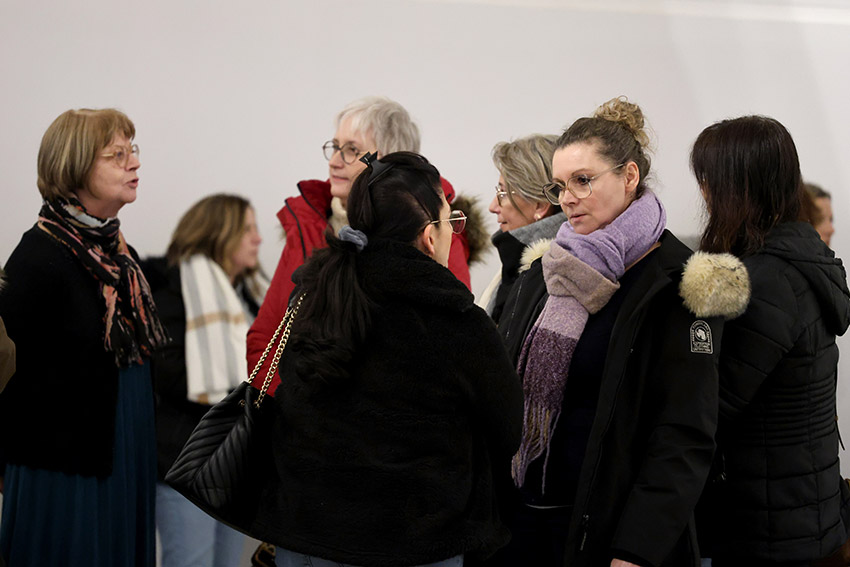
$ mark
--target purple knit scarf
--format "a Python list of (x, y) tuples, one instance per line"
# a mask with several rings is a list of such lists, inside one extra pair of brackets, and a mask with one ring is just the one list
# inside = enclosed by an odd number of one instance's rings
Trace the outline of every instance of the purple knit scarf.
[(666, 224), (666, 215), (662, 204), (654, 194), (647, 193), (634, 202), (609, 225), (588, 235), (576, 234), (567, 221), (563, 224), (550, 248), (542, 259), (544, 278), (549, 296), (543, 310), (525, 340), (519, 357), (518, 372), (522, 378), (525, 397), (524, 426), (521, 444), (512, 464), (512, 474), (517, 486), (523, 486), (528, 464), (545, 453), (542, 488), (545, 492), (545, 475), (550, 449), (551, 438), (561, 412), (565, 387), (572, 357), (589, 315), (600, 311), (619, 287), (618, 281), (628, 267), (645, 255), (658, 240)]

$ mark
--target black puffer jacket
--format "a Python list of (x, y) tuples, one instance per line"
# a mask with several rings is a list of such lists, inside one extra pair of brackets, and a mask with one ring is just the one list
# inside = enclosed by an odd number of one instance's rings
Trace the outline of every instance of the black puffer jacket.
[(752, 283), (752, 300), (744, 316), (727, 324), (722, 343), (720, 385), (720, 419), (718, 431), (718, 461), (725, 464), (725, 478), (710, 485), (704, 501), (711, 501), (714, 521), (699, 527), (715, 529), (710, 540), (714, 557), (756, 558), (775, 562), (807, 561), (828, 555), (845, 541), (848, 531), (848, 492), (839, 470), (836, 412), (836, 383), (838, 352), (834, 337), (844, 333), (850, 323), (850, 296), (842, 263), (820, 240), (810, 224), (789, 222), (771, 231), (761, 252), (745, 259)]

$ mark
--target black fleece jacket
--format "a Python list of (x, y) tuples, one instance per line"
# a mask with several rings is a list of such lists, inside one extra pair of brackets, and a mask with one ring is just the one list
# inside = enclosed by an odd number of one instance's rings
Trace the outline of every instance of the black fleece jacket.
[(711, 510), (699, 527), (704, 540), (712, 546), (705, 552), (717, 557), (780, 562), (804, 562), (827, 556), (845, 541), (850, 527), (847, 484), (841, 478), (838, 454), (839, 443), (836, 412), (837, 349), (835, 337), (844, 333), (850, 323), (850, 300), (844, 267), (808, 223), (784, 223), (768, 233), (763, 249), (744, 260), (751, 277), (752, 301), (743, 316), (727, 324), (722, 346), (720, 382), (720, 420), (718, 430), (718, 464), (725, 467), (725, 481), (711, 484), (703, 501)]
[(274, 395), (279, 417), (273, 433), (276, 465), (283, 490), (273, 512), (257, 520), (260, 525), (273, 526), (283, 547), (345, 563), (368, 566), (422, 565), (457, 555), (485, 555), (506, 542), (507, 534), (498, 517), (491, 470), (496, 463), (505, 468), (519, 444), (522, 415), (522, 393), (519, 380), (505, 353), (493, 322), (473, 301), (473, 296), (449, 271), (409, 245), (384, 241), (372, 243), (356, 256), (358, 279), (377, 303), (366, 342), (356, 354), (346, 382), (330, 384), (295, 374), (298, 352), (287, 348), (280, 365), (281, 384)]

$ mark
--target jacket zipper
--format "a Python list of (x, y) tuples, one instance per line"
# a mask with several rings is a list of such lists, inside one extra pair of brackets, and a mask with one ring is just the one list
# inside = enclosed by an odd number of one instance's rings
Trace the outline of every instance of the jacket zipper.
[[(640, 324), (636, 324), (634, 328), (632, 334), (628, 343), (629, 347), (629, 351), (621, 373), (618, 380), (613, 399), (616, 404), (617, 398), (628, 368), (628, 363), (634, 350), (635, 340), (637, 336)], [(597, 451), (596, 460), (594, 464), (583, 509), (585, 513), (588, 509), (593, 487), (601, 458), (601, 451)], [(638, 304), (632, 313), (639, 313), (646, 303), (650, 302), (655, 296), (667, 283), (659, 285), (658, 282), (651, 286), (646, 295)], [(581, 525), (581, 539), (579, 548), (579, 552), (583, 552), (586, 542), (589, 530), (589, 514), (583, 513)], [(607, 417), (605, 426), (601, 434), (600, 439), (604, 438), (613, 420), (614, 411), (615, 407), (612, 407)], [(618, 326), (615, 321), (615, 325), (612, 331), (612, 338), (618, 330)]]
[(589, 521), (589, 515), (585, 513), (582, 517), (581, 526), (581, 539), (579, 549), (580, 553), (584, 550), (587, 538)]

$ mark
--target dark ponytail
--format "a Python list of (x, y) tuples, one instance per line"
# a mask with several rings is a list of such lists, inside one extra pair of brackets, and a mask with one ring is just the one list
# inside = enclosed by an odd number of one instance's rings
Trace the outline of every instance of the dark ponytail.
[(438, 219), (442, 205), (439, 171), (422, 156), (409, 152), (395, 152), (381, 158), (375, 169), (371, 164), (354, 180), (347, 202), (348, 225), (365, 234), (369, 242), (361, 253), (354, 243), (343, 241), (334, 235), (329, 227), (326, 233), (327, 248), (316, 251), (298, 272), (300, 290), (307, 293), (293, 329), (292, 348), (300, 355), (295, 370), (303, 379), (320, 379), (330, 383), (348, 378), (351, 360), (368, 333), (375, 303), (369, 292), (369, 282), (360, 282), (356, 266), (361, 254), (368, 254), (370, 245), (381, 240), (391, 240), (412, 245), (429, 221)]

